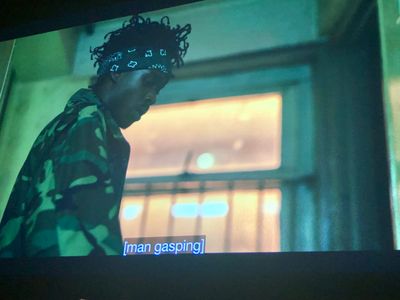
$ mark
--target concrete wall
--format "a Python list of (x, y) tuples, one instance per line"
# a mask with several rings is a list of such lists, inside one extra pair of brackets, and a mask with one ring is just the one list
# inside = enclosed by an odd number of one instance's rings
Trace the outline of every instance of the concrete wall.
[[(184, 62), (188, 63), (212, 59), (245, 53), (310, 42), (318, 39), (317, 20), (317, 10), (315, 0), (286, 0), (282, 1), (268, 0), (231, 0), (227, 1), (203, 1), (171, 9), (167, 9), (143, 15), (159, 20), (164, 15), (169, 15), (172, 25), (191, 23), (192, 31), (188, 39), (190, 46)], [(122, 21), (130, 18), (125, 18), (99, 23), (95, 25), (93, 34), (82, 33), (78, 44), (77, 55), (74, 68), (74, 74), (87, 75), (93, 72), (92, 62), (88, 60), (88, 53), (90, 46), (97, 46), (103, 44), (103, 38), (106, 33), (119, 27)]]

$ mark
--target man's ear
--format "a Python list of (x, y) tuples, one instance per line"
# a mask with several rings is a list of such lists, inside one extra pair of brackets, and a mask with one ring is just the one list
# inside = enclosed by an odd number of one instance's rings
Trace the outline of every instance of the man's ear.
[(120, 79), (122, 74), (121, 73), (111, 72), (110, 75), (111, 81), (114, 83), (118, 82)]

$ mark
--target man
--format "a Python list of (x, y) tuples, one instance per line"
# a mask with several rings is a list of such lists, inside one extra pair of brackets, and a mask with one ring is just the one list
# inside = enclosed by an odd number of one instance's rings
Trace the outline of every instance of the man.
[(155, 102), (158, 92), (165, 86), (172, 75), (171, 69), (174, 64), (177, 68), (183, 65), (182, 58), (188, 49), (187, 36), (191, 30), (190, 25), (171, 27), (166, 16), (159, 23), (135, 15), (119, 29), (106, 35), (104, 44), (91, 50), (92, 58), (96, 59), (94, 66), (99, 65), (96, 82), (87, 89), (82, 89), (73, 95), (66, 105), (65, 110), (46, 126), (36, 140), (18, 176), (0, 225), (0, 257), (25, 257), (88, 255), (114, 255), (121, 254), (122, 244), (118, 215), (130, 149), (119, 128), (126, 128), (142, 117)]

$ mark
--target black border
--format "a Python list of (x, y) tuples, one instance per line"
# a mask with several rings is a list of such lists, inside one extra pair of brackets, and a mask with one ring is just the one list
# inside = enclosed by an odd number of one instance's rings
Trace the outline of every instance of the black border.
[(125, 1), (119, 0), (115, 1), (101, 0), (72, 0), (68, 1), (64, 0), (2, 0), (0, 3), (0, 42), (7, 40), (66, 28), (94, 23), (105, 20), (127, 16), (192, 3), (200, 0), (170, 0), (166, 1), (156, 0)]
[(179, 255), (112, 257), (75, 257), (23, 259), (0, 259), (0, 295), (11, 295), (17, 299), (68, 299), (77, 299), (81, 297), (87, 299), (152, 299), (156, 298), (179, 299), (272, 299), (325, 299), (333, 297), (343, 299), (396, 299), (400, 294), (400, 252), (396, 251), (386, 252), (359, 251), (355, 252), (326, 252), (229, 254)]
[[(145, 299), (156, 298), (179, 299), (280, 299), (325, 299), (329, 298), (352, 299), (393, 299), (400, 298), (400, 251), (378, 252), (359, 251), (361, 252), (335, 252), (227, 254), (211, 254), (198, 256), (186, 255), (173, 256), (91, 257), (72, 257), (21, 259), (0, 259), (0, 299), (77, 299), (85, 297), (89, 299)], [(2, 0), (0, 6), (0, 41), (129, 15), (194, 2), (185, 0), (163, 1), (115, 1), (111, 4), (106, 0), (63, 1), (59, 0)]]

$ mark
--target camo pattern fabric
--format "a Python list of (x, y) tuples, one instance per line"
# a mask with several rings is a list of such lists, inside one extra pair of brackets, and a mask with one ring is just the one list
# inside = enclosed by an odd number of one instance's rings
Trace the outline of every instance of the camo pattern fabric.
[(62, 113), (49, 123), (42, 131), (36, 140), (17, 178), (0, 225), (0, 257), (36, 257), (59, 256), (113, 255), (122, 254), (122, 241), (118, 216), (125, 178), (130, 149), (119, 128), (112, 118), (110, 113), (90, 89), (81, 89), (71, 97)]

